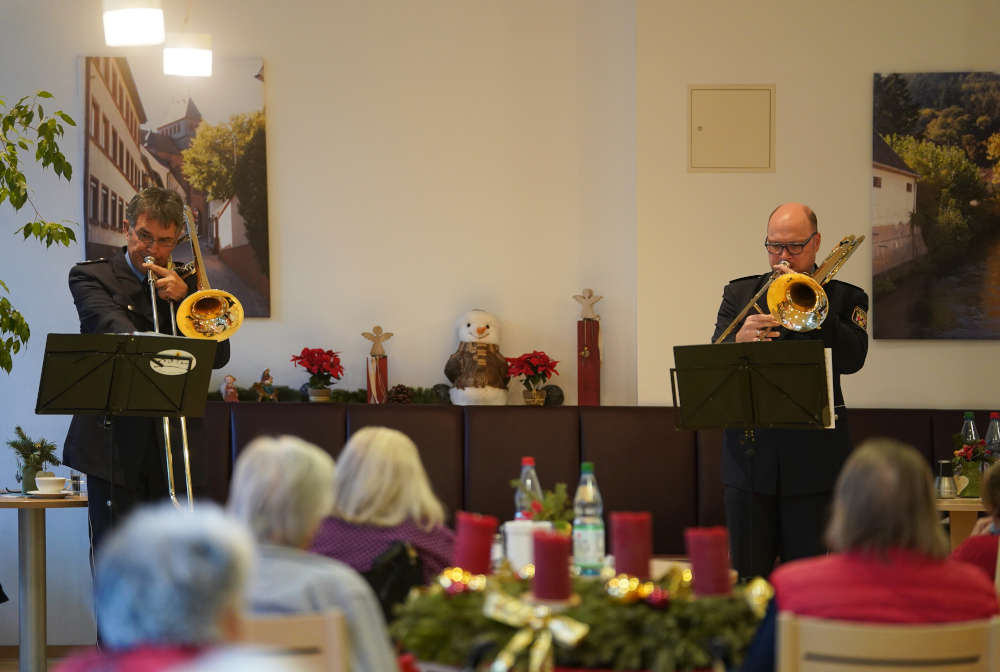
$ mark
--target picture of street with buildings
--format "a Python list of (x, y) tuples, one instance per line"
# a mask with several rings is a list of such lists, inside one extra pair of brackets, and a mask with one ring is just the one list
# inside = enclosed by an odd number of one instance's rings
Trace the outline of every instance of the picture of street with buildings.
[[(176, 191), (191, 208), (210, 286), (232, 292), (242, 303), (247, 317), (270, 316), (265, 122), (263, 106), (263, 67), (260, 59), (215, 62), (212, 78), (164, 76), (157, 49), (146, 56), (83, 58), (87, 137), (84, 185), (86, 259), (109, 256), (126, 243), (125, 207), (141, 188), (157, 186)], [(172, 259), (179, 265), (194, 258), (189, 242), (175, 248)]]
[(873, 337), (887, 339), (1000, 339), (1000, 74), (979, 72), (945, 73), (875, 74), (874, 79), (874, 113), (872, 203)]

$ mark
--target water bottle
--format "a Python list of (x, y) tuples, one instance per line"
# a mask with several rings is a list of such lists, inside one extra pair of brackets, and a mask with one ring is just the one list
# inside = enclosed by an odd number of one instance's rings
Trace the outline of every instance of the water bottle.
[(974, 421), (974, 413), (970, 411), (966, 411), (964, 414), (964, 419), (961, 431), (962, 441), (963, 444), (972, 444), (979, 440), (979, 436)]
[(533, 519), (534, 512), (531, 505), (533, 498), (541, 500), (543, 496), (542, 489), (535, 468), (534, 458), (530, 456), (523, 456), (521, 462), (520, 486), (515, 493), (515, 519)]
[(986, 447), (992, 458), (996, 459), (1000, 458), (1000, 413), (996, 412), (991, 412), (988, 427), (985, 435)]
[(603, 519), (603, 501), (593, 471), (593, 462), (583, 462), (581, 466), (581, 476), (574, 498), (573, 547), (573, 561), (581, 576), (594, 576), (599, 574), (604, 564), (605, 550), (605, 531)]

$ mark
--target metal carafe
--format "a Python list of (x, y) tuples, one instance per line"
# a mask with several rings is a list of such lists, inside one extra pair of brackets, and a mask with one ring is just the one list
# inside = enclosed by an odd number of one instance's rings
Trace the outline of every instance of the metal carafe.
[(935, 492), (938, 498), (953, 498), (957, 497), (957, 488), (953, 474), (953, 466), (951, 460), (939, 460), (937, 463), (937, 475), (934, 481)]

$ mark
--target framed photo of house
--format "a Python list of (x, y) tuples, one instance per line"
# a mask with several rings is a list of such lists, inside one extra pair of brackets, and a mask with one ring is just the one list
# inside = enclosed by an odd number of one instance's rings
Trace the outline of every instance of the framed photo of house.
[[(144, 187), (157, 186), (176, 191), (194, 214), (197, 235), (211, 286), (234, 293), (244, 306), (246, 317), (270, 317), (265, 115), (263, 107), (264, 68), (261, 59), (215, 60), (212, 78), (164, 76), (159, 49), (140, 55), (125, 57), (87, 56), (82, 59), (86, 138), (84, 176), (85, 258), (109, 257), (126, 244), (126, 205)], [(189, 241), (175, 248), (173, 258), (178, 265), (194, 258)]]
[(1000, 74), (989, 72), (954, 72), (950, 73), (878, 73), (874, 75), (872, 158), (872, 211), (873, 336), (880, 339), (1000, 339), (1000, 167)]

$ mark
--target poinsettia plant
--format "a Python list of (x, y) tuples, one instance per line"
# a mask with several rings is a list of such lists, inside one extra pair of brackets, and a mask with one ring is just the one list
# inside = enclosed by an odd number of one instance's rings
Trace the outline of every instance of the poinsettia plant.
[(981, 439), (971, 443), (961, 443), (961, 446), (953, 452), (953, 463), (956, 467), (969, 462), (982, 462), (991, 463), (998, 457), (988, 448), (985, 440)]
[(559, 375), (555, 367), (559, 362), (550, 358), (547, 354), (541, 351), (534, 351), (515, 358), (506, 358), (508, 365), (508, 374), (513, 377), (521, 376), (524, 387), (528, 390), (538, 390), (554, 375)]
[(296, 367), (300, 366), (310, 373), (309, 387), (315, 389), (325, 388), (331, 385), (333, 379), (340, 379), (344, 372), (338, 352), (316, 348), (304, 347), (300, 354), (292, 356), (291, 361)]

